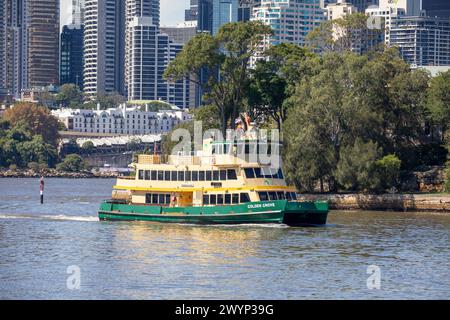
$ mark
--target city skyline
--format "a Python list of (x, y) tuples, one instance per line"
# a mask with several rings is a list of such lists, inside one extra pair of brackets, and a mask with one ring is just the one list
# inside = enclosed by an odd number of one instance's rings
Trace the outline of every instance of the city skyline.
[[(189, 0), (165, 0), (161, 0), (161, 25), (168, 26), (175, 26), (176, 24), (184, 21), (185, 10), (189, 7)], [(61, 0), (61, 29), (63, 25), (70, 24), (72, 20), (71, 17), (72, 10), (71, 5), (72, 0)], [(178, 5), (174, 6), (172, 3), (176, 1)]]

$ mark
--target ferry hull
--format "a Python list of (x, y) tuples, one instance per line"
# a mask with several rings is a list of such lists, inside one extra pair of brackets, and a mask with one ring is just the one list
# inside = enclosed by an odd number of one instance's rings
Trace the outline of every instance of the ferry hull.
[(284, 200), (277, 201), (257, 202), (238, 205), (217, 206), (209, 207), (179, 207), (173, 208), (154, 206), (137, 205), (113, 203), (107, 201), (102, 204), (99, 213), (99, 220), (120, 221), (148, 221), (166, 223), (207, 224), (245, 224), (282, 223), (293, 226), (314, 225), (325, 225), (328, 213), (328, 204), (320, 202), (288, 202)]

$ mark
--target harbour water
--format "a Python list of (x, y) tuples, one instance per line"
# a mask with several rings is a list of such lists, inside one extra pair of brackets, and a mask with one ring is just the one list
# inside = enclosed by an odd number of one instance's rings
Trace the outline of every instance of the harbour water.
[(354, 212), (331, 212), (328, 226), (317, 228), (289, 228), (281, 225), (203, 226), (124, 222), (99, 222), (95, 214), (102, 199), (109, 198), (114, 181), (97, 179), (86, 180), (46, 179), (44, 205), (39, 205), (39, 179), (0, 179), (0, 299), (450, 299), (450, 214), (436, 213)]

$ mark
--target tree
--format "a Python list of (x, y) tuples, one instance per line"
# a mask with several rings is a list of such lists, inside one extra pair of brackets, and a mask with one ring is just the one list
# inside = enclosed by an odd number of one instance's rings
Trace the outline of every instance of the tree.
[(126, 102), (126, 98), (118, 93), (116, 92), (112, 92), (110, 93), (102, 94), (98, 94), (97, 96), (96, 103), (99, 103), (103, 110), (104, 109), (112, 108), (116, 108), (121, 104), (122, 104)]
[(350, 52), (367, 51), (369, 48), (371, 43), (381, 34), (382, 30), (380, 29), (369, 29), (367, 25), (367, 16), (363, 13), (355, 13), (346, 15), (342, 18), (328, 20), (320, 24), (317, 28), (313, 30), (307, 35), (307, 39), (309, 46), (315, 50), (326, 52), (334, 51), (335, 52)]
[(376, 172), (379, 176), (380, 185), (377, 189), (380, 191), (383, 191), (389, 188), (395, 187), (397, 185), (401, 166), (401, 160), (395, 155), (391, 154), (385, 156), (379, 160), (375, 164)]
[(336, 176), (338, 183), (346, 189), (354, 191), (361, 190), (373, 190), (377, 188), (380, 183), (378, 175), (376, 173), (376, 162), (381, 156), (382, 152), (378, 145), (372, 141), (366, 143), (359, 138), (357, 138), (354, 145), (341, 148), (340, 158), (336, 170)]
[(444, 133), (448, 129), (450, 129), (450, 70), (440, 73), (435, 77), (431, 79), (427, 94), (428, 97), (427, 102), (427, 107), (430, 113), (431, 119), (434, 124), (440, 127), (439, 129)]
[(4, 118), (10, 122), (13, 127), (20, 122), (21, 122), (32, 135), (42, 135), (44, 142), (56, 146), (59, 136), (58, 132), (59, 122), (56, 117), (52, 116), (48, 108), (29, 103), (18, 103), (12, 108), (7, 110), (4, 115)]
[(81, 148), (85, 151), (87, 152), (91, 152), (95, 147), (94, 143), (91, 141), (87, 141), (85, 142), (84, 142)]
[(23, 165), (27, 165), (32, 162), (39, 164), (44, 164), (49, 167), (54, 167), (57, 161), (58, 157), (56, 148), (52, 145), (44, 142), (44, 141), (41, 135), (35, 135), (32, 140), (23, 142), (17, 145), (17, 150), (20, 155), (21, 159)]
[(82, 171), (86, 169), (86, 164), (82, 157), (76, 154), (70, 154), (65, 158), (63, 162), (57, 165), (57, 169), (58, 171), (67, 172), (78, 172)]
[(82, 92), (77, 85), (73, 84), (65, 84), (60, 87), (59, 92), (56, 97), (56, 102), (64, 107), (76, 108), (80, 108), (83, 103), (84, 97)]
[[(271, 28), (259, 22), (249, 22), (229, 23), (222, 26), (215, 37), (207, 34), (199, 34), (188, 42), (174, 60), (170, 64), (165, 73), (165, 77), (173, 82), (186, 78), (198, 84), (205, 93), (205, 100), (215, 107), (220, 117), (221, 132), (225, 136), (228, 125), (235, 129), (234, 119), (238, 118), (243, 106), (243, 101), (245, 97), (245, 89), (248, 85), (249, 73), (249, 63), (251, 58), (256, 52), (261, 41), (266, 37), (272, 34)], [(205, 75), (208, 81), (199, 81)]]
[(279, 130), (282, 130), (282, 124), (285, 120), (287, 115), (287, 110), (290, 105), (286, 103), (286, 99), (294, 90), (296, 84), (305, 76), (312, 72), (307, 69), (313, 66), (316, 56), (307, 50), (299, 46), (292, 44), (282, 43), (282, 44), (274, 46), (267, 50), (265, 54), (266, 59), (259, 60), (251, 74), (250, 84), (248, 88), (248, 98), (249, 112), (255, 118), (271, 119), (275, 121)]

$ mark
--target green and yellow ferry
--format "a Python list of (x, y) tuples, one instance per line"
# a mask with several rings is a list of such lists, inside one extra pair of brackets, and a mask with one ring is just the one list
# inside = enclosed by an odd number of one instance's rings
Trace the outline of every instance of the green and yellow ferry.
[(304, 202), (297, 201), (296, 189), (286, 184), (282, 170), (263, 165), (257, 160), (250, 160), (236, 155), (236, 150), (249, 150), (248, 141), (216, 142), (210, 139), (203, 142), (203, 150), (191, 155), (174, 155), (166, 157), (159, 155), (138, 155), (137, 160), (131, 165), (135, 170), (135, 177), (119, 177), (113, 191), (112, 199), (103, 202), (99, 211), (99, 220), (138, 221), (149, 221), (167, 223), (206, 224), (251, 224), (274, 223), (292, 226), (325, 225), (329, 211), (327, 202)]

